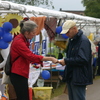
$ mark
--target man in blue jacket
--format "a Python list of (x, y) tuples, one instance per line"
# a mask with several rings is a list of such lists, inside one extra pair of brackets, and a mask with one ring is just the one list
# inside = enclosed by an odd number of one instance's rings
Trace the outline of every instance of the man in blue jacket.
[(92, 69), (91, 62), (92, 58), (91, 45), (87, 37), (84, 35), (82, 30), (78, 30), (78, 29), (75, 22), (71, 20), (67, 20), (63, 25), (62, 28), (62, 32), (59, 34), (67, 34), (65, 35), (69, 37), (69, 40), (66, 52), (66, 57), (58, 62), (61, 63), (59, 64), (66, 65), (64, 72), (63, 81), (68, 83), (67, 84), (68, 90), (69, 100), (86, 100), (86, 86), (92, 84), (93, 82), (92, 73)]

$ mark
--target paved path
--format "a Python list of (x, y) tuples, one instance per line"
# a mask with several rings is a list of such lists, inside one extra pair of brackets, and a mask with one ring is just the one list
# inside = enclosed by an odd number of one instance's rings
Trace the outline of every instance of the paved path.
[[(100, 79), (96, 79), (98, 80), (94, 80), (93, 85), (91, 85), (87, 86), (86, 96), (86, 100), (100, 100)], [(68, 100), (68, 95), (67, 94), (63, 94), (57, 97), (55, 97), (51, 100)]]

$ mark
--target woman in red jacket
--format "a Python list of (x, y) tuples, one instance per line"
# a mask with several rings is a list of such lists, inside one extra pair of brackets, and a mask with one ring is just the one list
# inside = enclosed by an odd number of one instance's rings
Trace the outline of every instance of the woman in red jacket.
[(28, 81), (29, 69), (29, 65), (32, 61), (32, 63), (36, 63), (41, 64), (43, 60), (44, 61), (53, 61), (51, 62), (56, 63), (57, 61), (57, 59), (53, 57), (46, 57), (39, 55), (37, 55), (31, 52), (29, 48), (29, 40), (33, 38), (36, 34), (37, 26), (35, 22), (29, 20), (27, 21), (22, 21), (20, 24), (21, 29), (20, 30), (21, 34), (17, 35), (14, 39), (11, 45), (11, 57), (12, 67), (10, 77), (12, 83), (15, 89), (16, 94), (17, 96), (17, 100), (29, 100), (28, 85)]

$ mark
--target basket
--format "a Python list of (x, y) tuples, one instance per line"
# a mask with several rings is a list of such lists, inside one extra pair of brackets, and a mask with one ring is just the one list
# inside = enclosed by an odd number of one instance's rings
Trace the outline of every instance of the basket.
[(54, 87), (34, 87), (33, 89), (35, 98), (39, 100), (50, 100), (51, 96), (51, 92), (53, 88)]

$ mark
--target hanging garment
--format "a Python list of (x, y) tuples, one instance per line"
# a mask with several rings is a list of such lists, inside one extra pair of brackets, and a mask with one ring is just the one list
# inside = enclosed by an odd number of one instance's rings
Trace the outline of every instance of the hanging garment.
[(50, 40), (54, 40), (55, 38), (56, 32), (55, 34), (57, 22), (57, 18), (46, 18), (45, 25), (44, 27), (46, 30), (50, 39)]
[(38, 26), (36, 34), (38, 34), (36, 35), (40, 34), (40, 32), (44, 27), (44, 23), (46, 19), (45, 15), (44, 17), (30, 17), (30, 20), (34, 21), (34, 23), (35, 21)]

